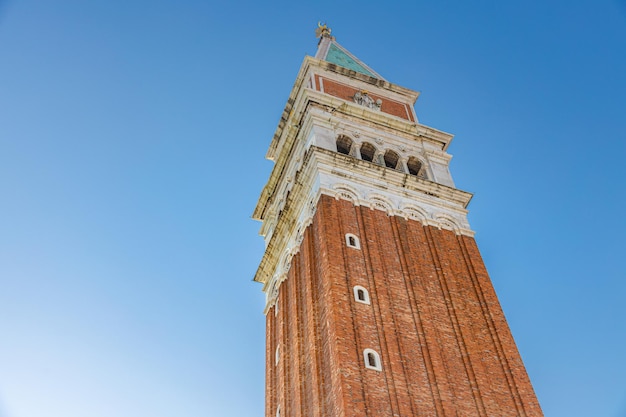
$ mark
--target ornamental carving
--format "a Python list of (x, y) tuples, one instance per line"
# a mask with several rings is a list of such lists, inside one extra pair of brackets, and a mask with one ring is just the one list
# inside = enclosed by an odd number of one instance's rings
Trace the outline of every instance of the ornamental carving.
[(380, 99), (375, 100), (369, 96), (368, 92), (364, 90), (360, 90), (362, 91), (357, 91), (353, 97), (354, 102), (358, 104), (369, 108), (375, 110), (380, 110), (382, 105), (382, 100)]

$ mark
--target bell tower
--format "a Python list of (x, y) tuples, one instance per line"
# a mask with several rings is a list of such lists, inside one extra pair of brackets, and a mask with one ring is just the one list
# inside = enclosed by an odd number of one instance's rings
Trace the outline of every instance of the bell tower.
[(252, 216), (261, 222), (266, 249), (255, 277), (266, 293), (266, 417), (285, 416), (359, 417), (468, 416), (503, 417), (543, 415), (478, 250), (466, 214), (471, 194), (456, 188), (449, 171), (451, 135), (419, 123), (412, 107), (420, 93), (392, 84), (336, 42), (328, 27), (320, 25), (317, 56), (305, 58), (266, 155), (275, 165)]

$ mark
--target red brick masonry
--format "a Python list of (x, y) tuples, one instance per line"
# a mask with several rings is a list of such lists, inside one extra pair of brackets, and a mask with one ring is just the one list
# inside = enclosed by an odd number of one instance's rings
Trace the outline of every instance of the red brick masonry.
[[(274, 417), (279, 404), (281, 416), (374, 416), (378, 417), (445, 416), (470, 417), (539, 416), (543, 415), (473, 238), (442, 230), (330, 197), (322, 195), (312, 224), (307, 228), (299, 253), (295, 255), (287, 278), (280, 288), (277, 315), (274, 306), (267, 314), (266, 417)], [(365, 368), (362, 351), (367, 348), (375, 349), (381, 356), (382, 372)], [(371, 305), (355, 302), (352, 288), (359, 284), (369, 290)], [(352, 233), (360, 238), (361, 249), (346, 247), (345, 233)], [(279, 361), (275, 365), (275, 354), (278, 344), (280, 348)]]
[[(334, 81), (327, 78), (315, 75), (316, 89), (331, 95), (351, 102), (356, 92), (360, 91), (360, 90), (352, 86)], [(382, 102), (381, 111), (407, 120), (414, 121), (410, 105), (392, 100), (386, 97), (376, 95), (369, 92), (369, 96), (375, 101), (381, 98)]]

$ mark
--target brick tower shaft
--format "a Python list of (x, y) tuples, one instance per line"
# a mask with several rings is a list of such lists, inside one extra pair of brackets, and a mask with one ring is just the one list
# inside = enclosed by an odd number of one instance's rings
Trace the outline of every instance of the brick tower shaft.
[(475, 242), (466, 216), (471, 194), (455, 188), (448, 167), (451, 156), (446, 151), (453, 136), (420, 124), (412, 107), (419, 93), (391, 84), (337, 43), (326, 26), (320, 26), (320, 44), (316, 58), (306, 57), (267, 155), (276, 164), (253, 216), (263, 222), (261, 231), (267, 246), (256, 276), (266, 294), (266, 417), (285, 416), (362, 417), (473, 416), (494, 417), (543, 415)]

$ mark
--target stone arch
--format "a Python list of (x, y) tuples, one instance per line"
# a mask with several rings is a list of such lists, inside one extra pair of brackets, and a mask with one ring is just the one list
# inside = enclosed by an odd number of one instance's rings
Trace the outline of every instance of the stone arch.
[(440, 228), (453, 231), (458, 234), (460, 230), (460, 227), (456, 219), (451, 216), (444, 214), (437, 214), (434, 218), (437, 222)]
[(416, 206), (408, 205), (403, 208), (403, 213), (406, 218), (418, 221), (422, 223), (426, 223), (428, 219), (428, 215), (426, 211), (421, 208)]
[(359, 200), (359, 196), (357, 191), (353, 188), (344, 184), (336, 185), (333, 187), (336, 193), (335, 194), (335, 199), (343, 199), (351, 201), (353, 204), (358, 205)]
[(279, 293), (279, 289), (280, 283), (277, 276), (275, 275), (270, 282), (269, 287), (266, 292), (266, 305), (268, 309), (273, 305), (274, 305), (278, 297)]
[(367, 198), (370, 204), (370, 208), (385, 211), (388, 215), (392, 215), (394, 211), (393, 207), (393, 203), (387, 198), (381, 195), (372, 194)]
[(291, 261), (293, 256), (292, 249), (293, 248), (287, 248), (287, 250), (282, 263), (283, 272), (284, 274), (288, 273), (289, 270), (291, 266)]

